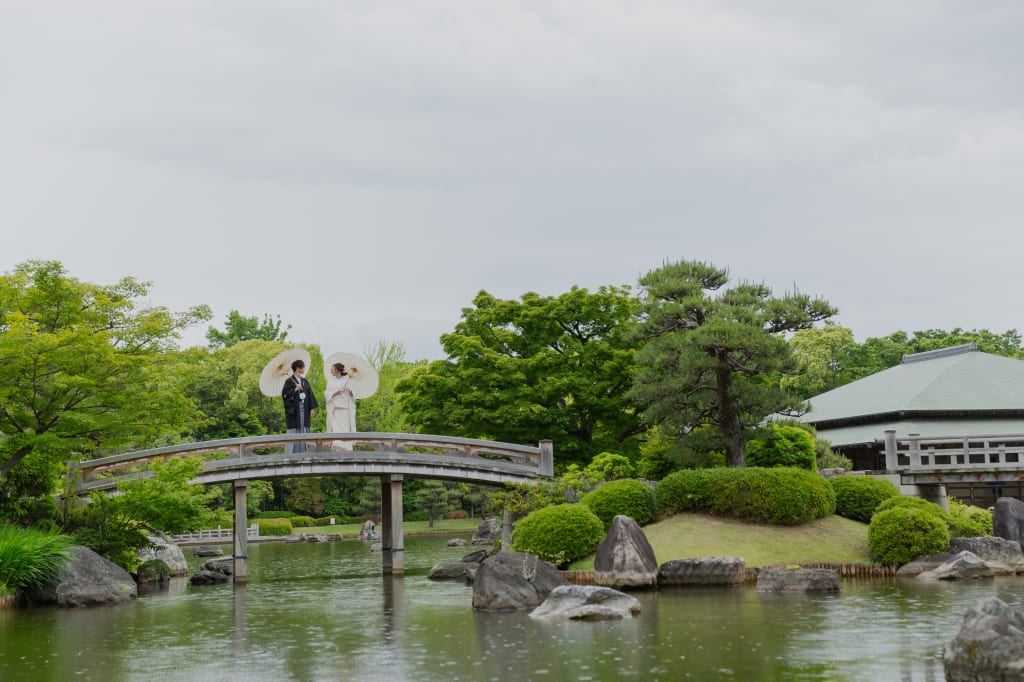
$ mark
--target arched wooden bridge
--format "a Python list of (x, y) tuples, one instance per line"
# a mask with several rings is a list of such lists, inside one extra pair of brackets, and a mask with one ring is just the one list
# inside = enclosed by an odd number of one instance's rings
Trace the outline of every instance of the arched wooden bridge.
[[(183, 444), (67, 463), (73, 493), (81, 496), (96, 491), (115, 491), (119, 482), (151, 475), (146, 465), (176, 457), (197, 455), (205, 458), (200, 473), (192, 482), (203, 484), (232, 483), (234, 490), (234, 532), (235, 582), (247, 581), (246, 535), (246, 494), (248, 480), (318, 476), (358, 475), (379, 477), (382, 485), (382, 545), (385, 574), (403, 574), (402, 483), (405, 477), (439, 479), (487, 485), (533, 482), (553, 476), (553, 448), (551, 440), (543, 440), (536, 447), (474, 439), (418, 434), (374, 433), (328, 434), (324, 433), (261, 436)], [(302, 452), (279, 452), (303, 443), (307, 449)]]

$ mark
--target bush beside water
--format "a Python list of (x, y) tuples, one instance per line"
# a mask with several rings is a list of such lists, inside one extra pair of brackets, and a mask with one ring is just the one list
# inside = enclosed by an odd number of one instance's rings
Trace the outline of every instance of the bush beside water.
[(547, 507), (534, 511), (516, 523), (513, 534), (513, 550), (517, 552), (528, 552), (542, 559), (560, 566), (593, 553), (606, 533), (601, 520), (583, 504), (562, 504)]
[(825, 479), (813, 472), (792, 468), (724, 468), (678, 471), (663, 479), (656, 490), (658, 513), (671, 514), (687, 511), (705, 512), (717, 515), (734, 517), (753, 522), (783, 525), (798, 525), (833, 514), (836, 506), (835, 492)]
[(919, 557), (942, 553), (949, 549), (950, 536), (948, 526), (940, 516), (924, 508), (908, 505), (895, 505), (890, 508), (876, 513), (870, 523), (868, 534), (869, 549), (876, 560), (883, 565), (902, 565)]
[(836, 514), (857, 521), (868, 523), (879, 504), (889, 499), (900, 495), (898, 489), (889, 481), (865, 475), (846, 475), (829, 479), (836, 495)]
[(580, 502), (591, 510), (602, 522), (606, 531), (610, 528), (613, 518), (617, 515), (624, 515), (630, 517), (640, 525), (646, 525), (653, 516), (655, 509), (655, 492), (646, 484), (636, 480), (624, 479), (611, 481), (600, 486), (583, 497)]
[(262, 518), (257, 520), (260, 536), (284, 536), (291, 535), (293, 530), (291, 522), (288, 518)]

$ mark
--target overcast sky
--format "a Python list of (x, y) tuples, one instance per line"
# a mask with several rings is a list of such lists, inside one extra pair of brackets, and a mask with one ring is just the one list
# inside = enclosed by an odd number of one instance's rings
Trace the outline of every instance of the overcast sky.
[[(510, 299), (529, 291), (555, 295), (575, 285), (630, 284), (666, 260), (703, 259), (783, 291), (793, 288), (828, 298), (858, 338), (937, 327), (1020, 329), (1024, 276), (1021, 222), (1024, 209), (1024, 4), (1017, 0), (899, 0), (521, 1), (456, 0), (80, 2), (0, 1), (0, 272), (30, 258), (61, 260), (79, 279), (108, 284), (128, 274), (154, 283), (151, 302), (178, 310), (206, 302), (219, 325), (232, 308), (248, 315), (277, 314), (293, 325), (290, 340), (320, 343), (324, 351), (361, 351), (379, 339), (404, 342), (410, 359), (442, 357), (438, 341), (481, 288)], [(204, 343), (205, 326), (186, 335), (187, 345)]]

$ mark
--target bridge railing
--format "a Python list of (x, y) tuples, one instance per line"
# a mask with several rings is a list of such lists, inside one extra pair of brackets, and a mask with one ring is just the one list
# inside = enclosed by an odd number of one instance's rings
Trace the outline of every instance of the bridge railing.
[[(72, 490), (82, 495), (92, 489), (111, 488), (115, 482), (149, 476), (148, 466), (155, 462), (165, 462), (171, 458), (196, 455), (204, 458), (203, 472), (244, 463), (258, 463), (273, 460), (302, 460), (319, 457), (372, 458), (376, 455), (396, 456), (423, 454), (438, 455), (438, 464), (502, 466), (531, 477), (548, 477), (553, 475), (553, 446), (550, 440), (541, 441), (536, 447), (476, 439), (418, 434), (358, 432), (354, 433), (317, 433), (268, 435), (174, 445), (67, 463)], [(307, 449), (300, 453), (281, 452), (287, 445), (305, 444)]]
[[(234, 536), (234, 532), (233, 528), (226, 528), (218, 527), (215, 529), (209, 529), (170, 535), (169, 540), (174, 543), (210, 540), (232, 540)], [(247, 528), (247, 537), (250, 539), (255, 539), (259, 537), (259, 527), (257, 523), (254, 523)]]
[(893, 471), (902, 471), (920, 469), (934, 470), (993, 469), (1024, 469), (1024, 434), (955, 436), (951, 437), (924, 437), (912, 436), (896, 439), (894, 431), (886, 431), (885, 443), (886, 469)]

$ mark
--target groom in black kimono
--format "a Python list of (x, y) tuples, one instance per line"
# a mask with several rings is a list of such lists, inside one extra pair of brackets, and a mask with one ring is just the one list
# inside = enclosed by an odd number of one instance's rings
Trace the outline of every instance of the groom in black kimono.
[[(292, 375), (287, 378), (282, 389), (282, 396), (284, 404), (286, 419), (286, 433), (310, 433), (310, 420), (314, 415), (318, 404), (308, 381), (304, 378), (305, 370), (305, 363), (301, 360), (295, 360), (291, 365)], [(286, 453), (306, 451), (306, 443), (286, 444)]]

